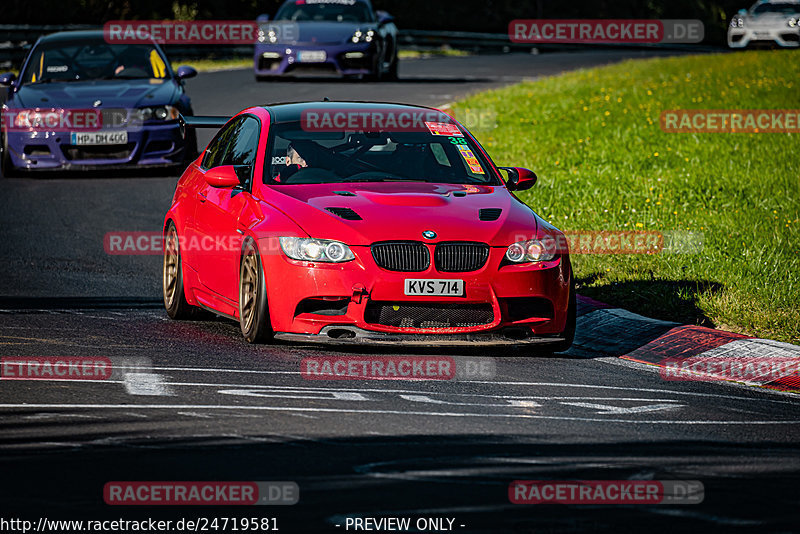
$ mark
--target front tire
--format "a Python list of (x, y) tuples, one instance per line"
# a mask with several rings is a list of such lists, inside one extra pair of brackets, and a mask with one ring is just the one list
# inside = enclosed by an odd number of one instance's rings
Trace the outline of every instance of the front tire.
[(6, 141), (6, 136), (0, 136), (0, 172), (3, 178), (9, 178), (14, 176), (14, 171)]
[(164, 304), (168, 315), (171, 319), (180, 320), (190, 319), (196, 315), (197, 308), (188, 303), (185, 296), (184, 287), (182, 262), (177, 231), (174, 223), (170, 222), (165, 233), (164, 246), (164, 255), (162, 281), (162, 291)]
[(396, 51), (387, 73), (386, 76), (386, 81), (396, 81), (399, 79), (398, 72), (398, 57)]
[(560, 334), (565, 340), (555, 343), (550, 349), (551, 352), (565, 352), (572, 346), (574, 339), (576, 327), (577, 307), (575, 285), (574, 281), (571, 281), (570, 288), (569, 300), (565, 330)]
[(253, 344), (269, 342), (273, 337), (274, 333), (271, 327), (268, 310), (263, 267), (257, 249), (252, 241), (247, 241), (243, 249), (240, 268), (239, 287), (239, 315), (241, 331), (246, 341)]

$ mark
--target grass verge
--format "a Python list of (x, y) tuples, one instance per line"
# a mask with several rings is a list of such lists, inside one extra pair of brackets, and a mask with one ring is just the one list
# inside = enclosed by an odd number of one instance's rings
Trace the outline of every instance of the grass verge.
[(800, 51), (775, 50), (638, 60), (595, 69), (584, 70), (475, 95), (453, 106), (461, 116), (496, 116), (494, 127), (479, 124), (473, 131), (498, 164), (530, 167), (539, 174), (539, 183), (520, 197), (561, 230), (623, 230), (688, 231), (704, 235), (704, 248), (697, 254), (573, 255), (573, 262), (580, 293), (653, 317), (710, 326), (796, 343), (800, 342), (800, 133), (665, 133), (658, 122), (663, 109), (800, 109)]

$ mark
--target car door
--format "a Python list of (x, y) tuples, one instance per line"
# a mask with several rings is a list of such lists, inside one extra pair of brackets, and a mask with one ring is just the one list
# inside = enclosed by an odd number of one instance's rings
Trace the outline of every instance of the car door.
[(216, 295), (228, 300), (234, 307), (238, 301), (239, 255), (245, 228), (239, 219), (252, 200), (250, 192), (260, 133), (260, 121), (252, 115), (243, 115), (233, 120), (221, 131), (216, 140), (223, 144), (206, 162), (204, 157), (204, 174), (217, 166), (234, 165), (242, 185), (232, 188), (216, 188), (205, 182), (198, 190), (195, 219), (201, 258), (199, 263), (198, 274), (201, 283)]

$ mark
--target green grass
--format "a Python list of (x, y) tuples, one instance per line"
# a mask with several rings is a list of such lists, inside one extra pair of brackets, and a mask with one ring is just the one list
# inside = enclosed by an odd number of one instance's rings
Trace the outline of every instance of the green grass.
[(476, 95), (455, 105), (456, 112), (496, 116), (496, 128), (475, 129), (475, 133), (498, 164), (530, 167), (538, 173), (539, 183), (520, 197), (561, 230), (619, 230), (688, 231), (704, 234), (704, 250), (693, 255), (572, 255), (579, 293), (653, 317), (715, 327), (796, 343), (800, 341), (800, 133), (664, 133), (658, 124), (662, 109), (800, 109), (800, 51), (775, 50), (630, 61), (596, 69), (578, 71)]
[(254, 62), (253, 57), (247, 58), (227, 59), (177, 60), (171, 62), (173, 70), (177, 70), (178, 66), (187, 65), (193, 67), (199, 72), (205, 72), (249, 68), (253, 68)]
[(447, 46), (441, 46), (441, 47), (418, 49), (398, 49), (398, 57), (401, 59), (416, 59), (432, 57), (462, 57), (471, 55), (470, 52), (463, 50), (451, 48)]

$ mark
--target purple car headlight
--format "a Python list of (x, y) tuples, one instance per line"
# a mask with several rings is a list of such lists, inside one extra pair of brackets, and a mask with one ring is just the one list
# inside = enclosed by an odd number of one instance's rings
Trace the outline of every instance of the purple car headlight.
[(365, 33), (360, 30), (356, 30), (351, 38), (351, 42), (354, 43), (367, 42), (367, 43), (371, 42), (374, 38), (375, 34), (374, 30), (367, 30)]
[(136, 110), (136, 118), (140, 121), (158, 120), (162, 121), (173, 120), (177, 119), (179, 115), (178, 109), (174, 106), (166, 105), (167, 106), (146, 107), (140, 108)]

